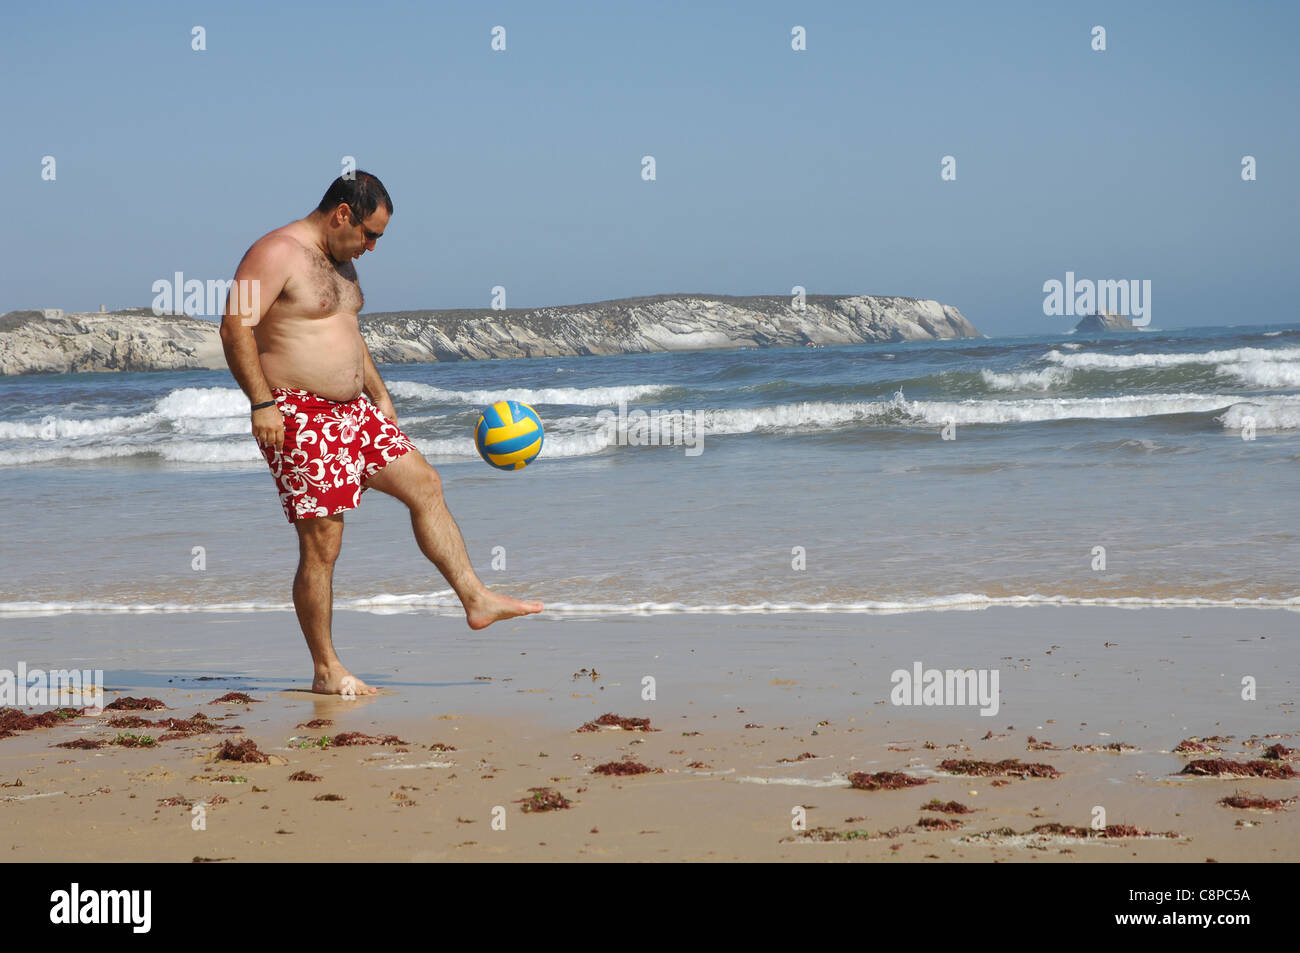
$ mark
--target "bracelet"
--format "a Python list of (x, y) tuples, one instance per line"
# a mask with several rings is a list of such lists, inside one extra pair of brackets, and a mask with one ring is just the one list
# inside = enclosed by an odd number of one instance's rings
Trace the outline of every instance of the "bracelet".
[(273, 399), (268, 401), (253, 405), (252, 404), (251, 411), (256, 411), (268, 407), (276, 405), (277, 401)]

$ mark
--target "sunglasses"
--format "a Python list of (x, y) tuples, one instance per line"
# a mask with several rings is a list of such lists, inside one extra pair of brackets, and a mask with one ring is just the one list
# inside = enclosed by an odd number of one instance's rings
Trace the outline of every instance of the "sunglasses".
[(375, 232), (364, 228), (363, 224), (355, 215), (349, 206), (349, 212), (352, 224), (358, 226), (363, 226), (364, 235), (367, 241), (376, 241), (382, 237), (382, 233)]

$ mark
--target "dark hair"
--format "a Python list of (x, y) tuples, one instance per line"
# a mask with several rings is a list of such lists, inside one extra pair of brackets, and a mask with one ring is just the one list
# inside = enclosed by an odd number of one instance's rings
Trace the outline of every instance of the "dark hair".
[(357, 224), (364, 222), (376, 209), (381, 202), (391, 216), (393, 209), (393, 204), (388, 192), (377, 177), (360, 169), (347, 176), (340, 176), (333, 181), (315, 211), (328, 214), (341, 203), (347, 203)]

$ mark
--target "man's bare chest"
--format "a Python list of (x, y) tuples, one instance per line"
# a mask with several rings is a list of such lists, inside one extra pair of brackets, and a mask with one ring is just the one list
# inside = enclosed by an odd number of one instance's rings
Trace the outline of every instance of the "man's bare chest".
[(304, 256), (301, 266), (286, 287), (285, 291), (296, 311), (307, 316), (326, 316), (342, 312), (358, 314), (363, 307), (364, 298), (355, 269), (351, 262), (335, 265), (320, 254)]

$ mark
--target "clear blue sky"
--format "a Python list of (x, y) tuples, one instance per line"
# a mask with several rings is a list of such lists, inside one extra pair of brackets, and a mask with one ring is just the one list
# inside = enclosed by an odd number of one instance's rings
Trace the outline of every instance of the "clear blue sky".
[[(958, 307), (986, 334), (1036, 333), (1074, 323), (1042, 315), (1043, 282), (1072, 270), (1080, 277), (1151, 279), (1153, 327), (1296, 321), (1296, 262), (1300, 239), (1300, 3), (999, 3), (688, 3), (313, 3), (295, 11), (261, 3), (5, 3), (0, 18), (1, 173), (16, 186), (0, 236), (0, 309), (148, 306), (158, 278), (229, 278), (244, 250), (261, 234), (310, 212), (348, 154), (385, 181), (397, 208), (386, 235), (359, 265), (368, 311), (488, 306), (491, 286), (505, 285), (512, 308), (661, 293), (786, 294), (797, 283), (812, 293), (872, 293), (934, 298)], [(1258, 160), (1258, 182), (1242, 182), (1239, 162), (1248, 153)], [(957, 181), (940, 181), (941, 156), (957, 157)], [(658, 181), (641, 181), (641, 156), (655, 156)], [(790, 50), (792, 26), (807, 28), (807, 52)], [(1090, 50), (1090, 29), (1107, 28), (1107, 52)], [(507, 52), (489, 49), (493, 26), (506, 27)], [(41, 180), (42, 156), (56, 157), (57, 180)], [(191, 50), (193, 26), (205, 27), (207, 51)]]

